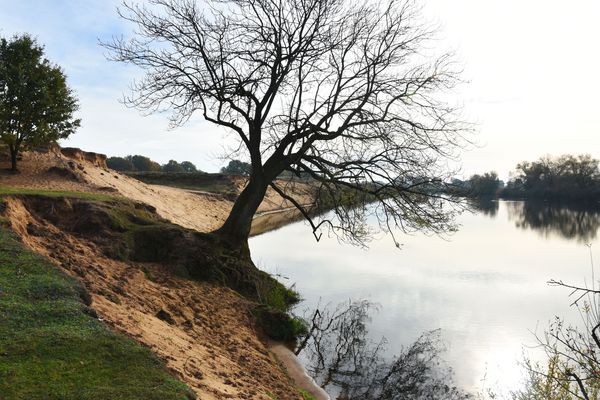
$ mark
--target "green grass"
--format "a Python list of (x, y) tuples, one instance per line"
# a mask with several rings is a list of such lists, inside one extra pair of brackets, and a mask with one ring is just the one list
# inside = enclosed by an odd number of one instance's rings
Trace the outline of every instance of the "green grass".
[(82, 290), (74, 280), (65, 276), (41, 257), (25, 249), (7, 229), (0, 228), (0, 400), (37, 400), (87, 400), (152, 400), (187, 399), (190, 395), (189, 389), (170, 375), (163, 364), (148, 349), (121, 335), (111, 332), (100, 322), (86, 313), (87, 308), (79, 298)]
[(313, 396), (309, 393), (304, 390), (300, 389), (299, 388), (299, 393), (300, 393), (304, 400), (315, 400), (315, 397)]
[(120, 197), (96, 193), (68, 191), (46, 190), (39, 189), (25, 188), (12, 187), (0, 185), (0, 196), (16, 196), (20, 195), (39, 196), (57, 198), (65, 197), (99, 201), (109, 201), (121, 198)]

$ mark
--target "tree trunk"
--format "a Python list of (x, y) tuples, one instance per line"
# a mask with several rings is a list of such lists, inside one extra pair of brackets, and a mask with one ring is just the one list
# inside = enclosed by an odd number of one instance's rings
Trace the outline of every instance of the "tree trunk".
[(17, 172), (17, 162), (18, 150), (16, 146), (12, 145), (10, 145), (9, 148), (11, 159), (11, 171), (13, 172)]
[(241, 254), (249, 256), (248, 241), (253, 217), (262, 201), (265, 195), (269, 183), (262, 177), (251, 176), (249, 182), (237, 198), (231, 211), (227, 219), (221, 228), (216, 232), (222, 235), (235, 250), (239, 250)]

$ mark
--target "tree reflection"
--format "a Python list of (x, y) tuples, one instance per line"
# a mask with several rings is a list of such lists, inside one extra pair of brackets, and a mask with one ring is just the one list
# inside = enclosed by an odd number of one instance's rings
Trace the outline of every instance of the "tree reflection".
[(473, 199), (469, 199), (468, 203), (471, 210), (478, 212), (486, 216), (492, 217), (492, 218), (496, 216), (498, 212), (499, 208), (499, 203), (497, 200), (482, 198), (477, 198)]
[(600, 227), (600, 207), (587, 205), (563, 205), (535, 202), (507, 202), (507, 207), (509, 219), (514, 220), (517, 227), (524, 229), (529, 229), (537, 231), (544, 236), (557, 235), (566, 239), (575, 240), (579, 242), (588, 243), (596, 238), (598, 230)]
[(315, 311), (309, 321), (310, 329), (308, 334), (301, 340), (296, 353), (302, 353), (308, 360), (307, 370), (316, 382), (333, 397), (339, 400), (352, 400), (391, 399), (398, 400), (441, 399), (448, 400), (469, 399), (474, 398), (452, 384), (452, 370), (440, 359), (440, 354), (443, 349), (439, 330), (426, 332), (398, 355), (392, 357), (386, 356), (386, 341), (374, 342), (368, 339), (369, 312), (373, 309), (373, 304), (365, 301), (343, 303), (333, 310), (327, 308)]

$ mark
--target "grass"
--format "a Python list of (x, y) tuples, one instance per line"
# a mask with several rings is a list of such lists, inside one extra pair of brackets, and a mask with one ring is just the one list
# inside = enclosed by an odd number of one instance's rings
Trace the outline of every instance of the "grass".
[(86, 313), (90, 310), (81, 302), (82, 290), (74, 280), (64, 275), (41, 257), (25, 249), (8, 229), (0, 228), (0, 399), (5, 400), (59, 400), (138, 400), (181, 400), (191, 398), (190, 389), (170, 375), (163, 364), (147, 349), (125, 337), (111, 332), (99, 321)]
[(315, 397), (313, 396), (309, 393), (304, 390), (300, 389), (299, 388), (299, 392), (301, 396), (302, 396), (304, 400), (315, 400)]
[(109, 201), (121, 198), (116, 196), (97, 193), (85, 192), (65, 191), (24, 188), (12, 187), (0, 185), (0, 196), (17, 196), (21, 195), (36, 196), (40, 196), (54, 198), (62, 198), (60, 197), (74, 198), (98, 201)]

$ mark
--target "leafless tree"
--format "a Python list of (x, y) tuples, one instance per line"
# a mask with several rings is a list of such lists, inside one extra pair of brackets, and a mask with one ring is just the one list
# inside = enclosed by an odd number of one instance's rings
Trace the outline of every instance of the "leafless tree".
[[(207, 0), (201, 3), (190, 0), (150, 0), (140, 5), (124, 4), (118, 13), (137, 27), (136, 36), (130, 39), (118, 38), (104, 44), (114, 60), (133, 64), (145, 70), (145, 78), (133, 84), (133, 94), (126, 99), (129, 104), (148, 111), (171, 110), (172, 126), (183, 124), (195, 113), (201, 114), (205, 120), (228, 129), (239, 139), (239, 148), (251, 162), (252, 173), (220, 232), (243, 248), (247, 241), (252, 218), (269, 187), (296, 206), (310, 223), (317, 239), (322, 228), (333, 228), (348, 240), (362, 243), (369, 233), (363, 222), (367, 214), (376, 213), (381, 228), (426, 229), (438, 232), (451, 229), (449, 210), (441, 208), (436, 190), (446, 178), (449, 162), (464, 145), (464, 125), (457, 121), (456, 109), (438, 99), (458, 82), (452, 58), (447, 54), (434, 57), (428, 54), (432, 31), (424, 26), (416, 1), (392, 0), (385, 4), (367, 0)], [(276, 178), (285, 172), (310, 178), (318, 183), (322, 206), (335, 210), (326, 217), (314, 219), (310, 210), (290, 195)], [(373, 206), (365, 214), (365, 204), (374, 202)]]

